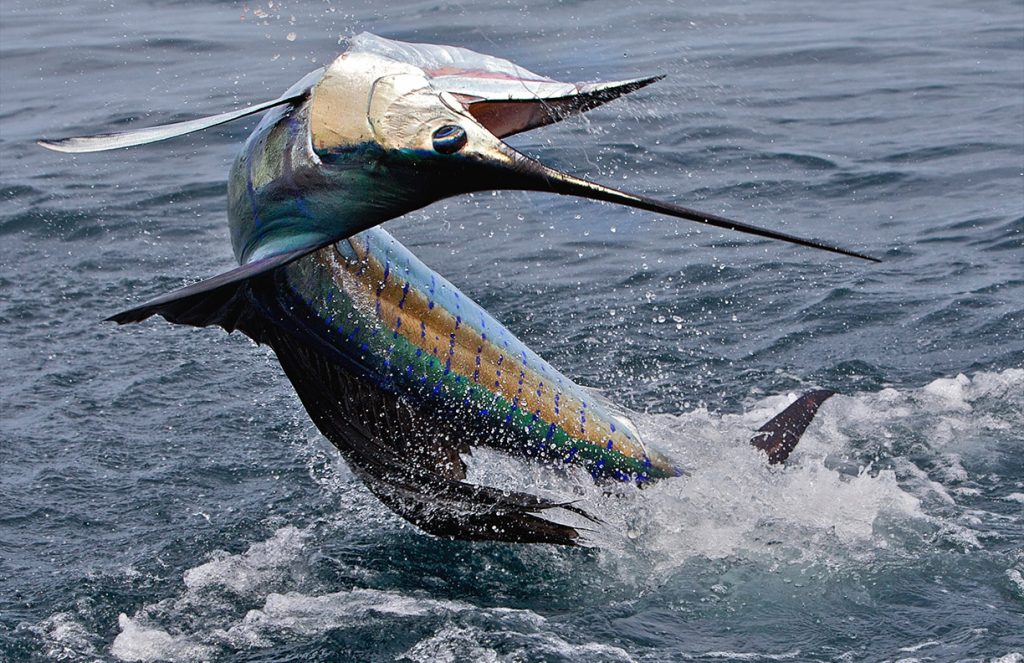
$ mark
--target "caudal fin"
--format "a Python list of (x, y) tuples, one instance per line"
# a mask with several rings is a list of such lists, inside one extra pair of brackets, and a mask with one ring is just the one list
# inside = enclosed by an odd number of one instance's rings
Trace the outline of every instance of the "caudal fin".
[(756, 435), (750, 440), (750, 444), (766, 452), (770, 465), (784, 462), (793, 450), (815, 415), (821, 404), (836, 393), (829, 390), (816, 390), (803, 395), (759, 429)]

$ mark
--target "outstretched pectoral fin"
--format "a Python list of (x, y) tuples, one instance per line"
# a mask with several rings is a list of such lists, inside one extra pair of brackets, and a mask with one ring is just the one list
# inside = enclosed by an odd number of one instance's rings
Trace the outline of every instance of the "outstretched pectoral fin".
[(249, 308), (238, 297), (240, 288), (250, 279), (287, 264), (319, 248), (304, 248), (278, 254), (254, 261), (218, 275), (160, 296), (138, 306), (116, 314), (106, 319), (121, 324), (140, 322), (156, 314), (160, 315), (172, 323), (202, 327), (216, 325), (231, 331), (238, 329), (245, 331), (241, 323)]
[(273, 100), (259, 103), (245, 108), (196, 119), (156, 126), (91, 136), (37, 141), (38, 145), (55, 151), (69, 153), (82, 153), (104, 151), (136, 146), (160, 141), (216, 126), (258, 113), (279, 105), (300, 103), (308, 94), (310, 89), (323, 72), (322, 68), (307, 75), (280, 97)]

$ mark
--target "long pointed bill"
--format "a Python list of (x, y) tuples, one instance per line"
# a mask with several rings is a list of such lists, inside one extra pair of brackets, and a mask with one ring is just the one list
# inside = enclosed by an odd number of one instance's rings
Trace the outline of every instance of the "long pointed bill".
[(519, 186), (503, 187), (543, 191), (604, 201), (697, 222), (720, 228), (777, 240), (874, 262), (882, 262), (878, 258), (832, 245), (750, 225), (717, 215), (625, 192), (570, 175), (547, 166), (510, 148), (506, 145), (502, 151), (513, 154), (513, 168), (520, 177)]

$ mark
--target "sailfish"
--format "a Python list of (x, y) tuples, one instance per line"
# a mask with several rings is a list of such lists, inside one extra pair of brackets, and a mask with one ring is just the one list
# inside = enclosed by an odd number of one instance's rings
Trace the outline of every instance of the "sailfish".
[[(309, 73), (277, 99), (210, 117), (118, 133), (38, 142), (49, 149), (76, 154), (152, 143), (265, 112), (233, 163), (228, 182), (228, 221), (237, 268), (158, 297), (107, 318), (120, 324), (140, 322), (156, 314), (175, 324), (236, 330), (272, 349), (314, 424), (337, 448), (350, 468), (387, 507), (428, 533), (447, 538), (572, 545), (581, 543), (582, 527), (555, 516), (560, 509), (587, 523), (600, 520), (574, 503), (468, 482), (466, 460), (474, 448), (486, 447), (551, 465), (583, 467), (597, 482), (652, 482), (684, 474), (673, 460), (645, 442), (626, 412), (598, 392), (579, 386), (541, 358), (495, 318), (380, 227), (382, 223), (448, 197), (486, 190), (530, 190), (593, 199), (867, 260), (870, 256), (613, 188), (551, 168), (509, 146), (502, 138), (560, 121), (646, 87), (662, 77), (584, 84), (562, 83), (527, 70), (511, 62), (458, 47), (397, 42), (363, 32), (330, 65)], [(764, 426), (751, 441), (774, 462), (784, 461), (830, 391), (818, 390), (805, 394)]]

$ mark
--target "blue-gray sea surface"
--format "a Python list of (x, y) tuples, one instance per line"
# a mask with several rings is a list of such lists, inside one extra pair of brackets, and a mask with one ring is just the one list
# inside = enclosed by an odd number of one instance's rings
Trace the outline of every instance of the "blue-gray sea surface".
[[(0, 660), (241, 661), (881, 661), (1024, 660), (1024, 55), (1024, 5), (1019, 1), (697, 2), (407, 2), (43, 2), (3, 0), (0, 23)], [(515, 138), (516, 147), (579, 175), (784, 231), (831, 241), (884, 258), (876, 265), (586, 201), (525, 193), (480, 194), (446, 201), (387, 224), (394, 234), (567, 374), (637, 411), (645, 437), (687, 466), (688, 477), (613, 497), (579, 484), (580, 498), (606, 521), (592, 549), (439, 541), (402, 522), (369, 494), (312, 426), (272, 354), (240, 336), (168, 325), (159, 319), (122, 329), (100, 320), (137, 302), (232, 267), (225, 214), (226, 172), (255, 119), (132, 151), (71, 157), (41, 150), (32, 141), (191, 118), (270, 98), (338, 53), (340, 38), (365, 30), (400, 40), (455, 44), (504, 57), (559, 79), (586, 80), (669, 74), (662, 82), (581, 118)], [(797, 393), (818, 386), (836, 389), (785, 468), (769, 468), (744, 440)], [(502, 474), (519, 487), (558, 487), (544, 469), (484, 454), (473, 460), (476, 475)]]

